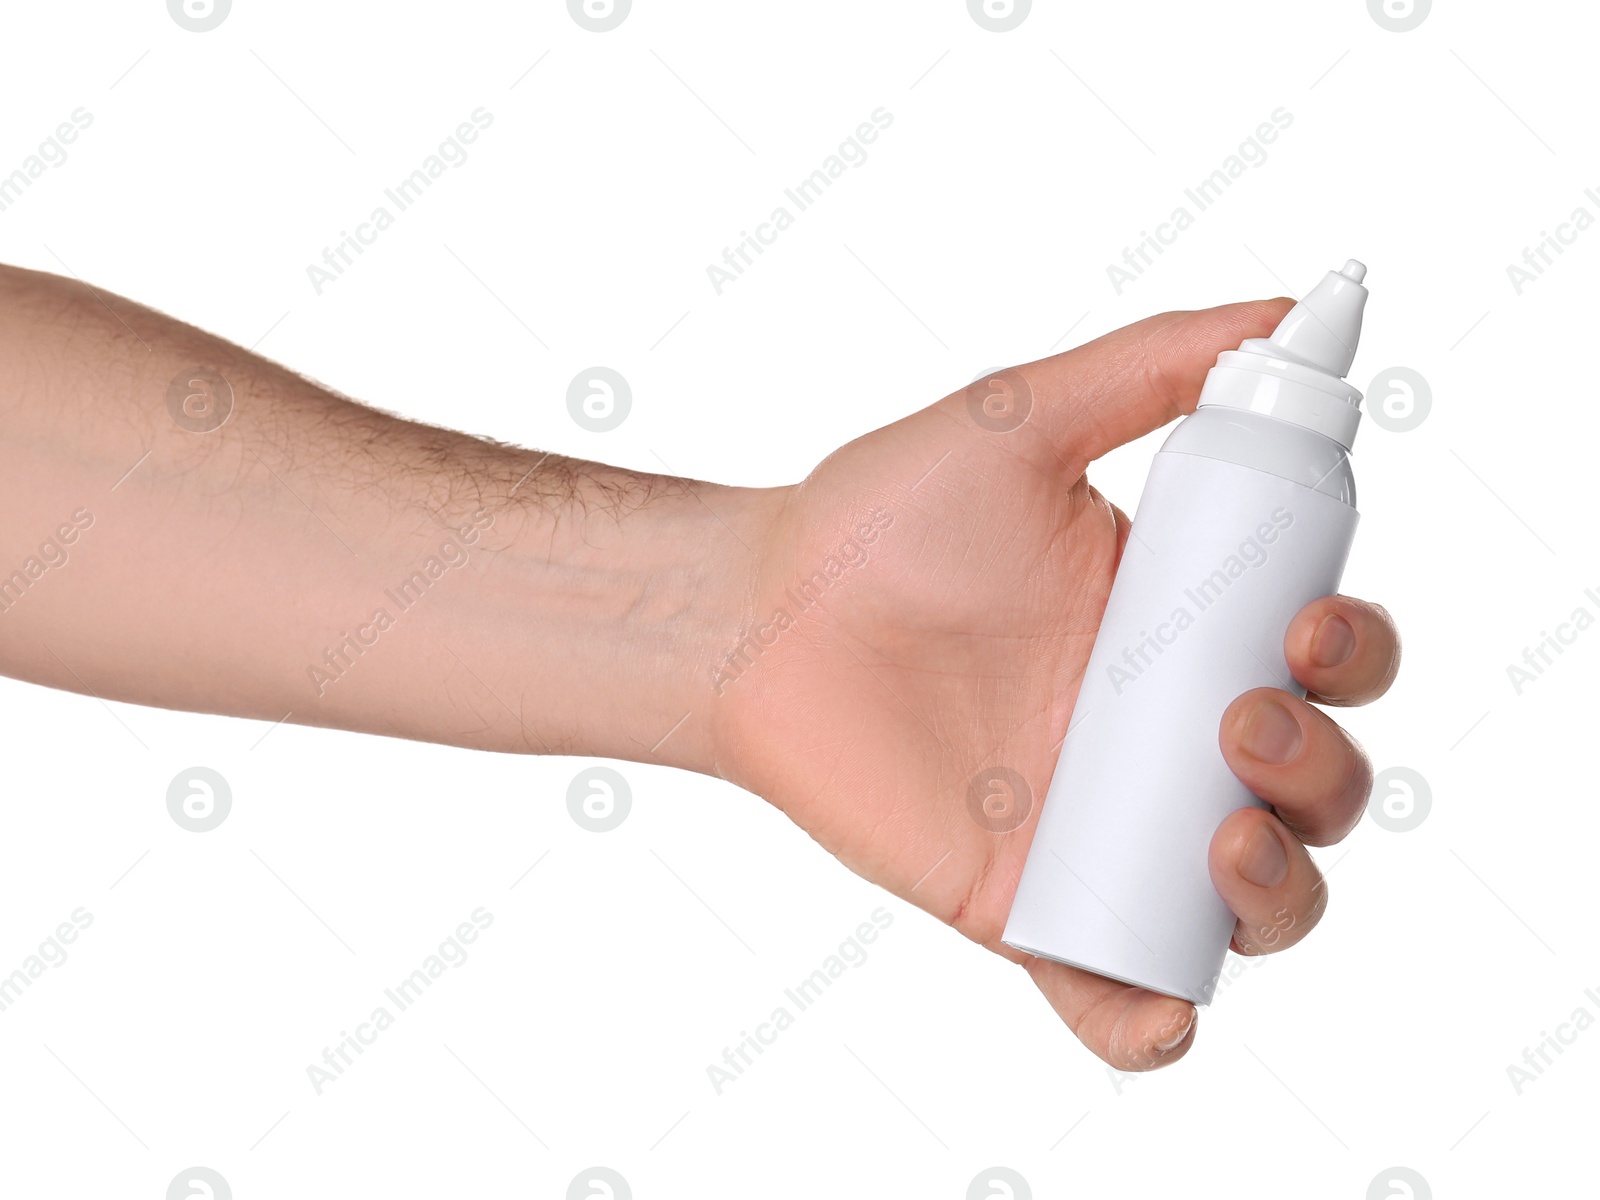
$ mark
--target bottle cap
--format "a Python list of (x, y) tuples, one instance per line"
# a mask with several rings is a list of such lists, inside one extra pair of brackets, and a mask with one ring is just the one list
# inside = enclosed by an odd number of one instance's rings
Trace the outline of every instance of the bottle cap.
[(1245, 340), (1237, 350), (1223, 352), (1208, 375), (1199, 400), (1200, 406), (1225, 406), (1245, 409), (1305, 426), (1350, 448), (1359, 422), (1361, 393), (1343, 380), (1352, 364), (1359, 338), (1368, 291), (1363, 285), (1366, 266), (1353, 258), (1339, 271), (1330, 271), (1283, 319), (1270, 337)]

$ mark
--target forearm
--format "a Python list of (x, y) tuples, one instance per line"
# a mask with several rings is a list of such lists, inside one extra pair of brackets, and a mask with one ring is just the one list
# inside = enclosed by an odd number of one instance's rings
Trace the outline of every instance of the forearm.
[[(709, 663), (739, 635), (739, 598), (772, 496), (554, 458), (400, 420), (337, 397), (230, 344), (73, 281), (6, 270), (0, 277), (0, 672), (115, 700), (381, 733), (497, 750), (607, 755), (710, 769), (714, 756)], [(227, 390), (181, 383), (171, 410), (168, 385), (199, 367), (215, 367), (233, 393), (225, 421)]]

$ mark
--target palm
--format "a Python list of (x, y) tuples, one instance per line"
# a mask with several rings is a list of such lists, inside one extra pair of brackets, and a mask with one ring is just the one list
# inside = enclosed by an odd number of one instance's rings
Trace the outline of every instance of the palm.
[[(961, 420), (959, 406), (946, 404), (868, 436), (830, 457), (789, 497), (759, 568), (755, 614), (763, 622), (782, 609), (795, 621), (723, 687), (729, 702), (762, 729), (757, 777), (743, 781), (776, 804), (851, 869), (930, 911), (976, 941), (996, 947), (1032, 827), (1015, 828), (1044, 795), (1114, 570), (1119, 540), (1114, 511), (1079, 477), (1069, 479), (1053, 456), (1046, 466), (1016, 452), (1032, 436), (1023, 429), (1002, 438)], [(810, 596), (803, 588), (877, 511), (881, 528), (862, 561)], [(1009, 787), (994, 768), (1016, 773), (1025, 786)]]

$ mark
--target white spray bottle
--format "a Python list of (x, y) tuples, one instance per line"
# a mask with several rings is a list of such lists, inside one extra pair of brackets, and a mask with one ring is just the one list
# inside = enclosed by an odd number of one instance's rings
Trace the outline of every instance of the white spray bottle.
[(1197, 411), (1174, 428), (1152, 465), (1091, 655), (1002, 940), (1015, 948), (1200, 1004), (1211, 1002), (1236, 920), (1213, 886), (1208, 869), (1209, 841), (1227, 814), (1245, 806), (1266, 807), (1229, 770), (1218, 746), (1221, 716), (1236, 696), (1266, 685), (1305, 695), (1289, 674), (1282, 644), (1297, 610), (1338, 587), (1358, 519), (1348, 454), (1360, 417), (1360, 393), (1343, 380), (1352, 362), (1367, 296), (1364, 265), (1353, 260), (1318, 284), (1267, 337), (1221, 354), (1205, 381)]

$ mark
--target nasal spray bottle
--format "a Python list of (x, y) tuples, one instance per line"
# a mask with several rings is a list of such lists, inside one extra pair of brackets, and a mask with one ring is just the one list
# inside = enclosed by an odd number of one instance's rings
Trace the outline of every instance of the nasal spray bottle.
[(1219, 747), (1220, 721), (1230, 702), (1249, 689), (1268, 685), (1303, 695), (1287, 668), (1283, 643), (1291, 620), (1304, 605), (1338, 588), (1358, 519), (1348, 455), (1360, 417), (1361, 393), (1345, 382), (1359, 337), (1365, 300), (1364, 264), (1353, 260), (1325, 278), (1284, 318), (1270, 338), (1254, 338), (1220, 355), (1203, 386), (1197, 411), (1177, 425), (1155, 457), (1104, 613), (1002, 940), (1020, 950), (1204, 1005), (1214, 994), (1236, 919), (1215, 889), (1208, 872), (1208, 845), (1221, 822), (1239, 807), (1267, 807), (1230, 772)]

